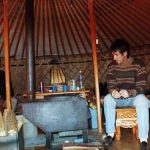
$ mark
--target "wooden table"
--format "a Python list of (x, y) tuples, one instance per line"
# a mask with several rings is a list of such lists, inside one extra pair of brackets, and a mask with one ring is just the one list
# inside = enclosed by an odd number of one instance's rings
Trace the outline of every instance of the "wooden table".
[(89, 90), (75, 90), (77, 91), (72, 91), (62, 92), (64, 91), (60, 92), (46, 92), (42, 93), (36, 92), (36, 99), (44, 99), (45, 96), (58, 95), (63, 95), (74, 94), (78, 94), (85, 98), (87, 93), (89, 93)]

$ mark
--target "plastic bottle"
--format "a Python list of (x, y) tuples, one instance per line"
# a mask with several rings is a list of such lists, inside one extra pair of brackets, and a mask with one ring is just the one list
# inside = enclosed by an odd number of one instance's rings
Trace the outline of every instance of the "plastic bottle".
[(79, 79), (80, 85), (80, 89), (83, 89), (84, 88), (83, 83), (83, 78), (82, 71), (79, 71)]
[(76, 89), (76, 80), (72, 80), (72, 90), (75, 91)]
[(44, 91), (43, 82), (41, 80), (40, 85), (40, 92), (43, 93)]

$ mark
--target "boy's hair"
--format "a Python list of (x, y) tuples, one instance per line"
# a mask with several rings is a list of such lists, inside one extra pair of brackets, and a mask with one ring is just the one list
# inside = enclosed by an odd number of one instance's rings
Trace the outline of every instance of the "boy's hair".
[(120, 39), (116, 39), (112, 44), (110, 48), (110, 51), (113, 52), (118, 51), (122, 54), (125, 52), (127, 52), (127, 57), (131, 56), (130, 55), (130, 46), (128, 42), (124, 39), (122, 38), (118, 38)]

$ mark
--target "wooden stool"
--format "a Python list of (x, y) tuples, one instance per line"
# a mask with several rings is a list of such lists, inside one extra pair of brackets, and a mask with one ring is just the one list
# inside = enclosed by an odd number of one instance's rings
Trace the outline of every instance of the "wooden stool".
[(136, 137), (138, 140), (138, 133), (137, 120), (137, 116), (135, 108), (130, 107), (126, 107), (124, 108), (117, 108), (116, 111), (116, 139), (119, 140), (120, 140), (121, 136), (121, 132), (120, 127), (125, 128), (132, 128), (133, 133)]

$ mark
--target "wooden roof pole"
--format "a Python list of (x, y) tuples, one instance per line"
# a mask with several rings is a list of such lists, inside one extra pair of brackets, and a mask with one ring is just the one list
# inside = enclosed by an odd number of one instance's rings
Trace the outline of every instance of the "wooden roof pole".
[(99, 86), (98, 71), (97, 57), (96, 42), (96, 35), (95, 24), (94, 15), (93, 4), (93, 0), (88, 0), (89, 15), (90, 19), (90, 23), (91, 37), (92, 44), (93, 60), (94, 73), (95, 83), (96, 99), (97, 110), (98, 118), (97, 116), (98, 122), (98, 132), (101, 133), (102, 133), (102, 124), (101, 117), (100, 102), (100, 97)]
[(8, 0), (3, 0), (3, 4), (4, 20), (4, 51), (5, 59), (4, 57), (5, 61), (4, 60), (5, 64), (5, 72), (6, 88), (6, 99), (7, 109), (10, 110), (11, 110), (11, 100), (10, 85), (10, 68), (9, 53), (9, 30), (8, 15)]

